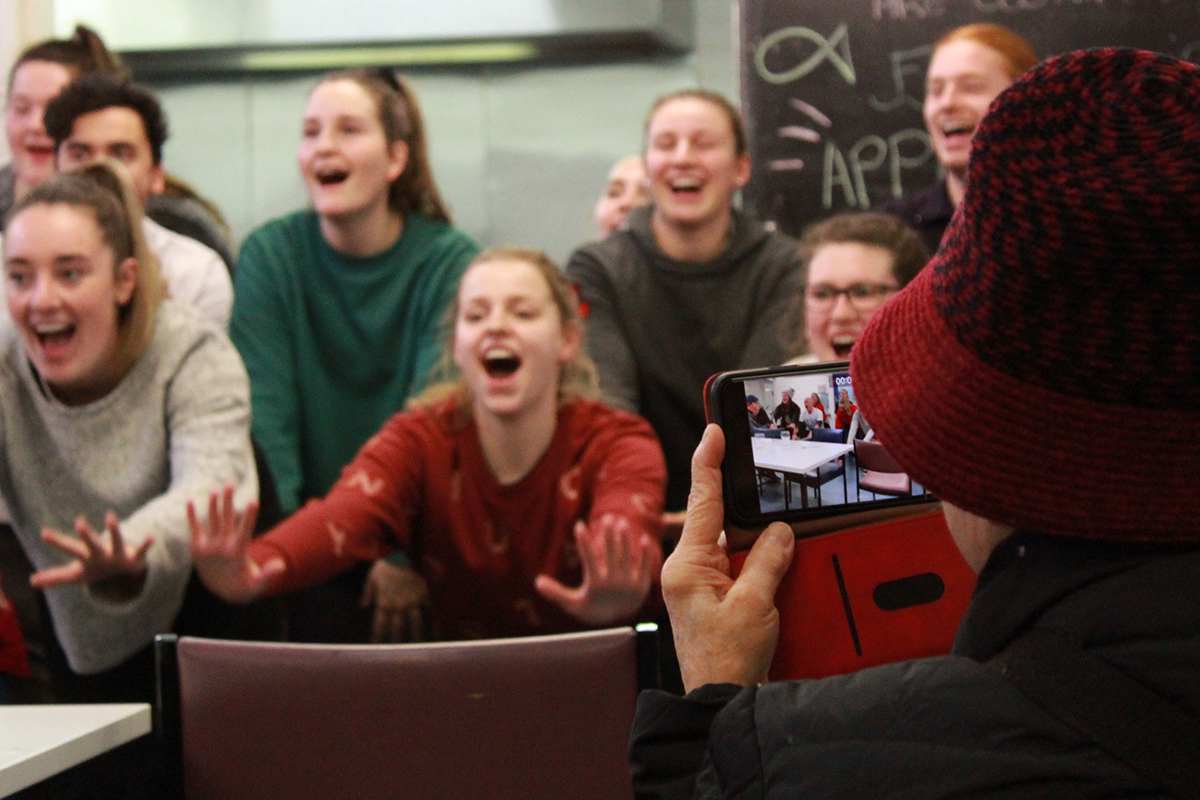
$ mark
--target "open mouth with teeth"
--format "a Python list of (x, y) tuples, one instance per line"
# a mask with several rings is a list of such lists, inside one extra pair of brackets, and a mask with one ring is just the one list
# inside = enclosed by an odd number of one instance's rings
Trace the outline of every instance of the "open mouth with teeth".
[(485, 353), (483, 359), (483, 367), (488, 376), (492, 378), (503, 378), (511, 376), (520, 368), (522, 362), (520, 357), (512, 351), (505, 348), (492, 348)]
[(33, 331), (43, 352), (50, 356), (57, 355), (69, 343), (75, 332), (75, 325), (70, 323), (56, 323), (54, 324), (43, 324), (34, 326)]
[(688, 177), (674, 180), (669, 183), (670, 188), (673, 193), (686, 196), (698, 194), (702, 188), (702, 182), (697, 178)]
[(323, 186), (337, 185), (347, 180), (349, 176), (349, 172), (345, 170), (329, 170), (316, 173), (316, 178), (319, 184)]
[(963, 122), (945, 123), (941, 129), (942, 134), (947, 140), (954, 139), (970, 139), (974, 132), (975, 128), (974, 124)]
[(836, 337), (831, 340), (831, 345), (838, 359), (843, 360), (848, 359), (853, 346), (857, 337)]

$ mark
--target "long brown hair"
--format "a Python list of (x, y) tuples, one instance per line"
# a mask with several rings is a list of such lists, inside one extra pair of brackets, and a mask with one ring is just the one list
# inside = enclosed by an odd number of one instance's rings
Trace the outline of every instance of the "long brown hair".
[(151, 339), (158, 309), (166, 294), (166, 287), (156, 259), (150, 252), (143, 235), (141, 206), (124, 167), (118, 161), (106, 161), (54, 176), (33, 188), (16, 204), (7, 218), (6, 225), (24, 210), (36, 205), (65, 205), (88, 210), (96, 221), (103, 241), (114, 254), (114, 270), (119, 270), (122, 262), (131, 257), (137, 261), (136, 283), (131, 297), (119, 311), (118, 322), (117, 372), (124, 377), (142, 355)]
[(357, 68), (333, 72), (323, 78), (322, 83), (344, 80), (353, 82), (365, 91), (375, 104), (388, 144), (404, 142), (408, 149), (408, 157), (403, 172), (390, 184), (388, 198), (390, 208), (402, 214), (415, 211), (437, 221), (450, 222), (450, 215), (435, 184), (429, 159), (424, 122), (415, 94), (410, 85), (389, 69), (381, 68)]
[[(564, 330), (576, 329), (581, 341), (574, 357), (562, 366), (559, 377), (558, 402), (560, 406), (579, 398), (596, 398), (600, 392), (597, 370), (584, 345), (584, 322), (575, 290), (556, 263), (541, 250), (514, 246), (497, 246), (486, 249), (473, 259), (464, 271), (464, 276), (477, 265), (499, 261), (517, 261), (534, 267), (546, 282)], [(448, 313), (450, 335), (440, 363), (434, 374), (439, 381), (409, 401), (408, 408), (431, 406), (453, 398), (457, 399), (459, 421), (465, 424), (470, 418), (469, 392), (454, 363), (454, 322), (460, 313), (458, 292)]]

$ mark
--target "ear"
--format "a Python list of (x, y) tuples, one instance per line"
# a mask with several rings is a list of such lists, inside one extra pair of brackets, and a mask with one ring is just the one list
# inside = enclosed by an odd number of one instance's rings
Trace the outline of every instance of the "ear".
[(405, 171), (409, 156), (409, 149), (407, 144), (402, 141), (397, 141), (392, 143), (388, 146), (389, 152), (389, 161), (387, 170), (388, 184), (394, 181)]
[(115, 291), (118, 306), (124, 306), (130, 302), (138, 280), (138, 264), (135, 258), (127, 257), (115, 268)]
[(165, 171), (160, 163), (153, 167), (151, 174), (151, 179), (149, 189), (151, 195), (163, 193), (166, 187), (166, 182)]
[(743, 153), (738, 159), (736, 170), (736, 184), (739, 188), (745, 185), (751, 177), (751, 161), (749, 153)]
[(564, 327), (563, 332), (563, 343), (560, 350), (559, 359), (560, 364), (565, 364), (574, 359), (580, 350), (582, 338), (580, 328), (576, 325), (571, 324)]

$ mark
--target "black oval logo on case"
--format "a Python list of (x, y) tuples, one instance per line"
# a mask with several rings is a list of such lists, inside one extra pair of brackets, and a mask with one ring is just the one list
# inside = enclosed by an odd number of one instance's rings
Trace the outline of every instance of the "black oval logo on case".
[(876, 586), (873, 593), (873, 600), (880, 609), (886, 611), (894, 611), (934, 602), (942, 598), (945, 591), (945, 583), (936, 573), (924, 573), (882, 583)]

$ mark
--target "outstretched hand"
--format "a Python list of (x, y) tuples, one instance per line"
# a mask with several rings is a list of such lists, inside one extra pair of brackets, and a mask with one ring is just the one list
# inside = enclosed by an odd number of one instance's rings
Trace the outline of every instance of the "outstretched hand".
[(635, 530), (626, 517), (608, 513), (590, 527), (583, 520), (576, 523), (574, 534), (583, 569), (583, 580), (578, 588), (569, 588), (548, 575), (538, 575), (534, 586), (542, 596), (585, 624), (600, 626), (632, 619), (647, 601), (654, 579), (661, 567), (661, 546), (650, 534)]
[(193, 556), (197, 573), (210, 590), (230, 603), (249, 603), (266, 593), (270, 579), (283, 572), (285, 565), (281, 558), (273, 559), (261, 566), (250, 558), (248, 551), (258, 510), (257, 500), (248, 502), (244, 511), (239, 514), (234, 507), (232, 485), (226, 485), (221, 492), (211, 491), (209, 499), (208, 519), (203, 523), (199, 521), (193, 501), (189, 500), (187, 506)]
[(135, 547), (126, 544), (121, 534), (117, 515), (110, 509), (105, 518), (106, 537), (99, 533), (80, 515), (75, 521), (75, 530), (78, 538), (71, 537), (51, 528), (42, 529), (42, 538), (46, 543), (74, 557), (73, 561), (63, 565), (42, 570), (31, 575), (30, 583), (35, 589), (71, 583), (83, 582), (94, 585), (112, 582), (121, 584), (132, 593), (138, 591), (147, 571), (146, 553), (154, 540), (151, 536)]
[(731, 577), (730, 564), (722, 538), (724, 515), (720, 466), (724, 452), (723, 432), (717, 425), (709, 425), (692, 459), (692, 484), (686, 519), (679, 543), (664, 565), (662, 575), (663, 593), (670, 617), (684, 685), (688, 691), (710, 683), (748, 684), (765, 681), (779, 635), (779, 614), (773, 603), (775, 592), (792, 559), (795, 535), (787, 525), (777, 522), (765, 529), (755, 542), (736, 581)]

